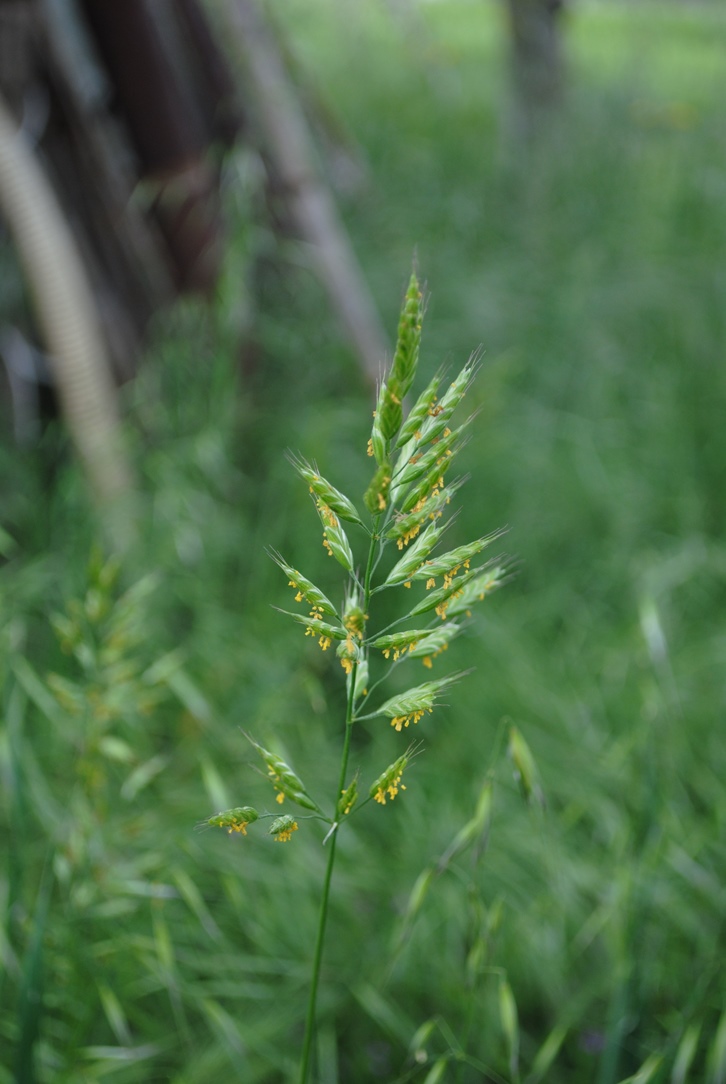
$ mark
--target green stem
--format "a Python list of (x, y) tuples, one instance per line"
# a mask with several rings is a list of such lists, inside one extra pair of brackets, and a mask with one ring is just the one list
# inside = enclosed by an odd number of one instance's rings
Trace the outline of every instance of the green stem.
[(300, 1068), (300, 1084), (307, 1084), (313, 1035), (314, 1034), (317, 994), (325, 935), (330, 887), (335, 859), (337, 835), (337, 829), (330, 839), (328, 859), (326, 870), (320, 909), (308, 1004), (305, 1031)]
[[(329, 906), (330, 889), (335, 861), (337, 837), (337, 825), (334, 825), (330, 841), (319, 914), (302, 1051), (301, 1055), (299, 1084), (307, 1084), (315, 1025), (317, 997)], [(355, 662), (351, 671), (346, 710), (345, 735), (339, 781), (335, 796), (334, 809), (337, 809), (339, 798), (345, 788), (352, 735), (354, 696), (358, 663)], [(378, 541), (377, 532), (374, 530), (370, 545), (365, 576), (363, 609), (366, 614), (370, 600), (370, 585), (374, 564), (374, 555)]]

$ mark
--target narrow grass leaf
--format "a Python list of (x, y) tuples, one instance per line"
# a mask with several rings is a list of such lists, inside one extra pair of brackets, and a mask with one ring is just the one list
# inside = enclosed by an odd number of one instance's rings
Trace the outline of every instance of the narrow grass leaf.
[(366, 1013), (381, 1029), (385, 1034), (399, 1043), (405, 1048), (414, 1029), (413, 1023), (396, 1002), (386, 999), (372, 986), (368, 983), (363, 982), (352, 988), (351, 992)]
[(540, 1047), (533, 1060), (531, 1073), (526, 1079), (526, 1084), (539, 1084), (554, 1063), (568, 1033), (568, 1028), (562, 1025), (554, 1027)]
[(222, 940), (222, 933), (207, 907), (200, 891), (187, 872), (180, 867), (172, 869), (172, 879), (178, 888), (180, 895), (197, 919), (209, 937), (216, 941)]
[(437, 863), (436, 869), (437, 873), (443, 872), (454, 859), (458, 857), (473, 843), (478, 840), (485, 840), (488, 835), (491, 819), (493, 792), (492, 779), (487, 779), (480, 791), (474, 816), (461, 828)]
[(98, 746), (100, 752), (109, 759), (119, 763), (130, 764), (135, 760), (136, 754), (134, 750), (127, 742), (112, 735), (107, 735), (100, 739)]
[(65, 713), (26, 659), (20, 655), (15, 655), (11, 660), (11, 666), (17, 680), (30, 699), (53, 725), (63, 729), (67, 721)]
[(410, 1042), (408, 1048), (409, 1055), (418, 1063), (423, 1064), (428, 1058), (425, 1046), (431, 1036), (438, 1026), (438, 1018), (433, 1018), (426, 1021), (417, 1029)]
[(161, 755), (156, 755), (138, 766), (127, 778), (121, 788), (121, 797), (128, 801), (133, 801), (140, 791), (150, 784), (152, 780), (166, 768), (169, 762), (169, 757)]
[(431, 867), (427, 867), (418, 876), (410, 894), (403, 916), (403, 930), (407, 932), (422, 906), (435, 877), (435, 870)]
[(448, 1066), (449, 1062), (448, 1056), (441, 1056), (434, 1064), (425, 1077), (423, 1084), (438, 1084), (443, 1080), (445, 1072)]
[(506, 978), (501, 978), (499, 985), (499, 1007), (500, 1019), (508, 1050), (509, 1073), (516, 1078), (518, 1074), (519, 1048), (519, 1031), (517, 1007), (511, 987)]
[(153, 911), (153, 937), (157, 957), (163, 973), (168, 978), (173, 973), (175, 960), (172, 940), (167, 923), (158, 911)]
[(237, 1058), (244, 1056), (245, 1050), (244, 1042), (241, 1035), (239, 1026), (232, 1016), (215, 1000), (210, 998), (202, 998), (200, 1002), (203, 1012), (227, 1047), (229, 1052)]
[[(91, 1079), (115, 1072), (125, 1064), (134, 1064), (158, 1056), (168, 1044), (151, 1043), (134, 1046), (125, 1045), (119, 1046), (89, 1046), (81, 1049), (80, 1054), (89, 1060), (110, 1063), (105, 1065), (101, 1064), (89, 1067), (89, 1071), (92, 1075)], [(86, 1076), (77, 1078), (85, 1084)]]
[(318, 1084), (339, 1084), (337, 1037), (335, 1028), (330, 1024), (324, 1024), (319, 1027), (317, 1037), (318, 1071)]
[(721, 1016), (715, 1036), (710, 1048), (707, 1063), (707, 1084), (726, 1084), (726, 1010)]
[(536, 801), (543, 808), (545, 803), (543, 792), (539, 782), (539, 775), (534, 758), (528, 745), (518, 728), (512, 725), (509, 736), (508, 753), (513, 763), (515, 779), (519, 785), (526, 802)]
[(191, 678), (186, 670), (180, 668), (171, 672), (166, 678), (166, 685), (182, 705), (194, 719), (207, 726), (212, 720), (213, 714), (210, 703), (200, 688)]
[(28, 1084), (34, 1084), (36, 1077), (35, 1054), (44, 1007), (43, 992), (43, 971), (44, 943), (53, 885), (52, 866), (52, 855), (48, 855), (44, 866), (37, 894), (29, 940), (23, 961), (23, 967), (19, 992), (17, 1013), (18, 1023), (18, 1037), (16, 1051), (16, 1080)]
[(126, 1048), (131, 1042), (131, 1033), (129, 1025), (119, 999), (111, 988), (103, 984), (99, 984), (98, 988), (99, 998), (106, 1018), (118, 1042)]
[(692, 1023), (685, 1031), (679, 1043), (671, 1072), (670, 1084), (686, 1084), (691, 1065), (695, 1056), (701, 1031), (701, 1024)]
[(636, 1073), (620, 1081), (619, 1084), (649, 1084), (653, 1079), (661, 1067), (663, 1060), (663, 1055), (655, 1053), (649, 1056)]
[(212, 761), (206, 754), (202, 754), (200, 761), (200, 769), (205, 790), (210, 800), (211, 808), (223, 809), (228, 808), (231, 804), (229, 793), (221, 775)]

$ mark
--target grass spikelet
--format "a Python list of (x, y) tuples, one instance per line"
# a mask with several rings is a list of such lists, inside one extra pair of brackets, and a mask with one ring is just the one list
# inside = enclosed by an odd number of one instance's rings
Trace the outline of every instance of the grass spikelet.
[(429, 558), (415, 571), (411, 573), (409, 580), (434, 580), (438, 577), (444, 577), (444, 587), (448, 587), (461, 567), (468, 572), (470, 560), (504, 533), (500, 530), (473, 542), (456, 548), (438, 557)]
[(403, 400), (388, 385), (384, 380), (380, 387), (376, 410), (376, 420), (387, 448), (399, 430), (403, 419)]
[(391, 720), (391, 724), (398, 732), (404, 727), (408, 727), (412, 721), (415, 725), (422, 718), (425, 713), (431, 713), (442, 691), (458, 681), (464, 673), (457, 673), (441, 679), (423, 683), (387, 700), (378, 710), (375, 714), (388, 716)]
[(386, 509), (388, 505), (392, 473), (392, 469), (388, 461), (384, 461), (377, 469), (369, 486), (364, 495), (364, 502), (370, 513), (375, 516), (380, 516)]
[(438, 373), (420, 395), (407, 417), (396, 442), (396, 447), (401, 448), (410, 440), (414, 438), (418, 441), (423, 437), (422, 430), (425, 422), (433, 413), (442, 376)]
[[(394, 481), (397, 493), (401, 492), (408, 486), (422, 478), (427, 478), (431, 476), (433, 467), (442, 466), (446, 459), (450, 459), (454, 453), (453, 449), (468, 423), (464, 424), (454, 431), (450, 431), (439, 441), (417, 455), (412, 455), (401, 469), (397, 469), (394, 474)], [(419, 495), (423, 495), (424, 490)]]
[(403, 773), (410, 762), (411, 754), (409, 750), (392, 763), (375, 781), (369, 789), (369, 796), (382, 805), (386, 805), (387, 799), (394, 800), (400, 790), (406, 790), (405, 786), (401, 781)]
[(332, 640), (344, 640), (348, 634), (344, 627), (333, 625), (324, 621), (318, 612), (313, 611), (309, 616), (277, 608), (279, 612), (291, 617), (295, 622), (305, 627), (305, 634), (317, 638), (322, 650), (327, 650)]
[(544, 795), (539, 780), (539, 775), (534, 758), (527, 743), (519, 730), (516, 726), (511, 726), (509, 735), (508, 753), (514, 766), (514, 774), (524, 797), (527, 802), (535, 801), (541, 806), (545, 805)]
[(350, 814), (358, 798), (358, 790), (357, 777), (342, 791), (337, 808), (337, 818), (339, 819)]
[(387, 660), (392, 655), (394, 661), (407, 652), (412, 652), (418, 644), (429, 636), (429, 630), (423, 629), (414, 629), (382, 636), (372, 641), (370, 646), (381, 651)]
[(352, 501), (323, 477), (316, 468), (301, 458), (290, 456), (292, 464), (304, 480), (308, 483), (310, 491), (324, 504), (344, 520), (363, 526), (363, 522)]
[(286, 563), (280, 554), (273, 550), (268, 550), (269, 554), (272, 558), (285, 573), (288, 578), (289, 584), (296, 592), (295, 601), (300, 602), (305, 601), (315, 610), (328, 615), (338, 617), (337, 611), (326, 595), (299, 571)]
[(427, 526), (423, 533), (409, 548), (394, 566), (379, 589), (392, 587), (409, 581), (422, 563), (439, 542), (443, 529), (433, 522)]
[(298, 823), (291, 815), (284, 815), (275, 819), (270, 826), (269, 833), (278, 842), (288, 842), (291, 838), (293, 833), (298, 830)]
[(401, 403), (413, 384), (418, 363), (424, 308), (424, 299), (415, 270), (411, 275), (400, 316), (396, 346), (389, 379), (391, 392)]
[(449, 645), (462, 631), (462, 626), (451, 621), (433, 630), (429, 630), (416, 644), (409, 647), (409, 658), (421, 658), (425, 667), (430, 669), (433, 664), (433, 659), (445, 652)]
[(214, 827), (226, 828), (229, 834), (236, 832), (246, 836), (247, 826), (257, 820), (259, 816), (258, 812), (252, 807), (247, 806), (232, 808), (216, 814), (208, 819), (206, 823)]
[(497, 560), (479, 574), (475, 574), (464, 583), (460, 585), (460, 590), (451, 600), (448, 607), (448, 616), (470, 615), (471, 608), (505, 584), (511, 577), (511, 566), (504, 561)]
[(386, 533), (386, 537), (395, 541), (399, 550), (408, 545), (418, 534), (428, 519), (432, 521), (439, 519), (463, 481), (457, 481), (441, 489), (437, 488), (420, 498), (412, 510), (406, 514), (398, 512), (394, 515), (394, 520)]
[(441, 620), (446, 620), (447, 616), (454, 616), (453, 611), (449, 614), (452, 600), (463, 594), (466, 584), (475, 579), (480, 573), (482, 569), (473, 569), (466, 572), (450, 583), (437, 589), (429, 589), (423, 599), (410, 610), (408, 616), (413, 617), (434, 610)]
[(308, 793), (301, 779), (283, 759), (269, 751), (246, 734), (248, 739), (257, 751), (267, 767), (269, 776), (277, 793), (276, 800), (280, 805), (286, 797), (304, 808), (320, 812), (319, 806), (313, 800)]
[(345, 570), (352, 573), (354, 569), (354, 560), (352, 550), (346, 534), (340, 523), (337, 515), (330, 506), (325, 503), (321, 498), (316, 498), (316, 505), (323, 527), (323, 546), (331, 557), (332, 556), (343, 566)]

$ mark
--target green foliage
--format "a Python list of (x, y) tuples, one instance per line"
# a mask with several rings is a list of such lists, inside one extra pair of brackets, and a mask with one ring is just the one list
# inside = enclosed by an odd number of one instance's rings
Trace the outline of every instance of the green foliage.
[[(482, 522), (508, 524), (521, 567), (512, 587), (456, 646), (457, 664), (476, 670), (435, 713), (452, 737), (415, 762), (415, 783), (380, 815), (351, 820), (331, 899), (331, 924), (347, 934), (329, 943), (319, 1045), (320, 1081), (511, 1080), (499, 995), (505, 981), (515, 1002), (520, 1078), (559, 1084), (722, 1080), (724, 1068), (723, 892), (726, 758), (721, 737), (726, 509), (723, 501), (726, 206), (722, 130), (724, 16), (717, 5), (574, 5), (570, 23), (570, 107), (557, 150), (518, 168), (498, 119), (506, 68), (499, 21), (483, 3), (397, 5), (417, 21), (393, 23), (386, 5), (286, 3), (290, 40), (369, 157), (372, 190), (345, 209), (348, 223), (390, 328), (414, 243), (432, 293), (422, 351), (423, 379), (439, 380), (438, 359), (462, 357), (479, 340), (487, 347), (466, 404), (480, 415), (459, 460), (472, 474), (463, 511), (446, 536), (452, 550), (479, 534)], [(310, 577), (336, 612), (336, 563), (298, 530), (310, 500), (279, 450), (298, 447), (326, 476), (356, 478), (355, 495), (366, 491), (374, 463), (357, 464), (371, 426), (361, 421), (364, 392), (312, 275), (280, 276), (261, 259), (257, 352), (239, 368), (229, 340), (245, 308), (237, 272), (252, 246), (270, 241), (243, 224), (219, 310), (212, 319), (182, 308), (166, 324), (127, 405), (145, 499), (143, 545), (108, 596), (109, 613), (154, 570), (118, 688), (100, 657), (109, 633), (85, 616), (92, 531), (81, 484), (53, 429), (33, 456), (2, 447), (2, 482), (0, 830), (7, 856), (0, 874), (0, 1082), (13, 1080), (19, 1060), (31, 1055), (37, 1081), (272, 1082), (293, 1079), (323, 858), (301, 830), (285, 848), (265, 833), (193, 832), (201, 816), (228, 809), (254, 784), (260, 761), (240, 727), (293, 766), (312, 763), (311, 794), (332, 772), (327, 721), (342, 710), (338, 661), (268, 606), (288, 604), (279, 570), (264, 552), (271, 542)], [(527, 743), (546, 804), (524, 803), (504, 748), (513, 726)], [(49, 622), (76, 598), (88, 655), (64, 654)], [(359, 736), (354, 762), (389, 763), (390, 726)], [(491, 771), (491, 804), (439, 874), (437, 864), (468, 824)], [(92, 690), (109, 717), (70, 710), (77, 688)], [(298, 268), (306, 253), (289, 242), (281, 256)], [(136, 712), (136, 695), (156, 699), (150, 715)]]

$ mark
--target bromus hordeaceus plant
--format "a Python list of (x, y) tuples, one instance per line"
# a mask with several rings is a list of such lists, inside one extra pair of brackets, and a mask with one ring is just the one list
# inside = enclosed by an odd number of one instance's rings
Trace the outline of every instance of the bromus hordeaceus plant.
[[(310, 489), (322, 527), (322, 544), (347, 575), (342, 605), (338, 605), (277, 552), (270, 553), (285, 575), (303, 612), (287, 612), (324, 651), (334, 650), (345, 674), (347, 693), (340, 772), (327, 804), (312, 797), (301, 777), (285, 761), (250, 738), (266, 767), (279, 804), (288, 800), (308, 812), (303, 816), (263, 814), (248, 805), (229, 809), (210, 818), (208, 824), (246, 835), (249, 826), (269, 817), (269, 833), (280, 842), (289, 841), (303, 819), (321, 820), (326, 826), (323, 842), (328, 851), (313, 960), (299, 1081), (306, 1084), (309, 1073), (319, 977), (325, 937), (329, 896), (339, 831), (371, 801), (385, 806), (407, 788), (403, 780), (417, 750), (415, 743), (394, 750), (390, 764), (362, 788), (357, 773), (350, 778), (349, 767), (352, 728), (364, 720), (389, 718), (394, 738), (432, 712), (446, 690), (462, 676), (461, 672), (414, 683), (404, 692), (385, 699), (376, 696), (388, 670), (407, 659), (418, 659), (428, 670), (464, 628), (474, 605), (502, 584), (508, 573), (505, 559), (481, 560), (480, 555), (503, 532), (497, 531), (445, 552), (436, 553), (445, 530), (444, 516), (462, 481), (448, 478), (471, 417), (456, 426), (452, 419), (475, 375), (476, 359), (471, 359), (448, 385), (441, 374), (434, 377), (405, 416), (404, 400), (413, 386), (418, 360), (424, 301), (414, 272), (405, 297), (392, 367), (380, 387), (368, 452), (377, 466), (364, 498), (365, 513), (303, 458), (292, 458), (293, 465)], [(382, 629), (375, 626), (376, 600), (381, 593), (399, 588), (404, 612)], [(358, 565), (347, 531), (363, 537), (368, 549), (362, 565)], [(374, 680), (370, 667), (375, 658), (383, 661), (383, 676)], [(393, 550), (393, 564), (385, 558)]]

